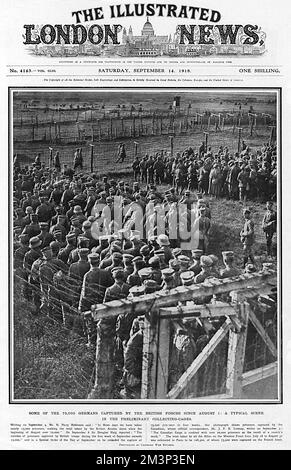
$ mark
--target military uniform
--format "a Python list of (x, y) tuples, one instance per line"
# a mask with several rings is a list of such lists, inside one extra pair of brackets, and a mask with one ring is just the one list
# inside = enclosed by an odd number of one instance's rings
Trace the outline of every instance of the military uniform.
[(271, 209), (267, 209), (264, 215), (262, 223), (262, 227), (266, 237), (267, 253), (268, 255), (272, 255), (272, 239), (275, 232), (276, 232), (277, 216), (276, 212)]

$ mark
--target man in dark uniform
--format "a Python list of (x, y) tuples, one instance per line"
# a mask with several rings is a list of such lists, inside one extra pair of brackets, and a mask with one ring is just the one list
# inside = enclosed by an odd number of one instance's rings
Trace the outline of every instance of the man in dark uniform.
[(270, 200), (266, 204), (266, 211), (263, 218), (262, 224), (262, 228), (265, 234), (266, 238), (267, 252), (268, 256), (272, 256), (272, 239), (275, 232), (276, 232), (277, 216), (276, 212), (273, 209), (273, 204)]
[(59, 251), (58, 258), (62, 260), (64, 263), (68, 263), (69, 256), (72, 250), (73, 251), (76, 247), (76, 237), (74, 233), (68, 233), (70, 234), (66, 235), (66, 242), (67, 242), (66, 246)]
[(69, 270), (68, 280), (72, 290), (72, 304), (74, 308), (77, 308), (81, 292), (83, 281), (84, 276), (90, 269), (90, 264), (88, 261), (89, 248), (82, 248), (78, 250), (79, 260), (71, 264)]
[(29, 251), (27, 251), (24, 257), (23, 264), (24, 271), (27, 282), (26, 286), (24, 288), (24, 296), (27, 300), (31, 300), (34, 296), (34, 280), (31, 276), (31, 271), (33, 263), (38, 259), (42, 258), (41, 245), (41, 241), (37, 236), (31, 238), (29, 242)]
[(41, 231), (39, 235), (38, 236), (41, 240), (42, 241), (41, 248), (42, 249), (50, 245), (51, 242), (54, 241), (54, 236), (48, 232), (48, 223), (46, 222), (40, 222), (39, 225)]
[(116, 163), (119, 162), (123, 163), (124, 159), (125, 161), (126, 156), (125, 145), (124, 143), (120, 143), (118, 149), (118, 154), (117, 158)]
[(28, 235), (24, 234), (20, 234), (18, 238), (20, 243), (19, 247), (15, 250), (14, 257), (14, 265), (15, 269), (20, 268), (20, 269), (22, 273), (23, 266), (23, 262), (25, 254), (29, 251), (29, 239)]
[[(103, 302), (106, 289), (114, 283), (110, 272), (99, 268), (99, 255), (95, 253), (88, 254), (88, 258), (90, 265), (90, 269), (84, 276), (82, 288), (79, 303), (79, 311), (84, 312), (88, 311), (92, 305)], [(88, 341), (89, 346), (96, 342), (96, 326), (91, 317), (87, 317), (85, 321), (85, 331)]]
[(200, 263), (200, 259), (203, 254), (203, 250), (198, 249), (194, 249), (193, 251), (192, 249), (192, 254), (193, 264), (190, 266), (189, 270), (193, 271), (195, 277), (197, 275), (201, 272), (202, 269)]
[(38, 221), (38, 216), (35, 214), (31, 214), (30, 217), (30, 224), (26, 225), (22, 233), (25, 234), (26, 234), (30, 237), (29, 238), (35, 237), (40, 234), (41, 231), (40, 228)]
[(253, 255), (254, 233), (254, 223), (252, 219), (251, 218), (251, 212), (249, 209), (245, 208), (243, 212), (244, 218), (245, 219), (244, 226), (240, 233), (241, 241), (243, 245), (244, 259), (244, 268), (247, 263), (250, 257), (251, 263), (255, 265), (254, 255)]

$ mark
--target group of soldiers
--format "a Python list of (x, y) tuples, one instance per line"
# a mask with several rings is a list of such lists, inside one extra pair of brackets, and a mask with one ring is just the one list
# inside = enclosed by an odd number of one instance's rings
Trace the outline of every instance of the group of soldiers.
[(135, 180), (142, 182), (160, 184), (164, 183), (173, 185), (177, 192), (181, 193), (186, 189), (197, 190), (203, 194), (217, 197), (225, 197), (236, 200), (259, 199), (263, 201), (274, 200), (276, 196), (277, 162), (276, 145), (268, 142), (254, 153), (248, 145), (243, 140), (241, 152), (232, 155), (227, 147), (220, 146), (215, 153), (211, 147), (206, 147), (203, 141), (197, 151), (190, 147), (172, 157), (170, 152), (159, 152), (154, 155), (146, 155), (142, 158), (136, 157), (132, 165)]
[[(219, 267), (220, 261), (217, 256), (208, 252), (211, 229), (211, 209), (203, 194), (195, 188), (184, 188), (182, 195), (174, 186), (161, 192), (151, 180), (143, 187), (143, 179), (130, 184), (124, 181), (105, 177), (99, 179), (96, 174), (87, 174), (65, 167), (63, 171), (52, 171), (38, 160), (30, 167), (14, 166), (13, 202), (14, 206), (14, 266), (16, 275), (20, 278), (24, 297), (34, 304), (36, 314), (42, 313), (61, 321), (68, 327), (86, 337), (88, 346), (94, 345), (96, 338), (96, 325), (87, 313), (93, 305), (123, 298), (131, 298), (161, 290), (169, 290), (182, 285), (188, 286), (204, 282), (209, 277), (224, 278), (237, 276), (245, 270), (250, 273), (256, 269), (253, 249), (255, 230), (250, 209), (244, 208), (244, 224), (240, 234), (244, 255), (244, 265), (239, 267), (235, 264), (235, 254), (231, 251), (222, 252), (223, 268)], [(126, 396), (138, 396), (141, 382), (141, 362), (136, 359), (141, 356), (143, 325), (143, 319), (119, 316), (114, 325), (116, 367), (122, 377), (120, 383), (124, 388)], [(182, 225), (182, 220), (177, 220), (177, 209), (180, 205), (184, 209), (186, 227), (196, 235), (195, 246), (183, 248), (179, 235), (172, 237), (171, 226)], [(262, 225), (266, 238), (268, 255), (272, 255), (272, 239), (276, 229), (276, 213), (272, 207), (272, 202), (268, 201)], [(162, 207), (164, 229), (159, 231), (158, 214)], [(137, 214), (142, 214), (142, 222), (138, 226)], [(192, 159), (187, 150), (181, 154), (186, 157)], [(210, 156), (200, 156), (205, 163)], [(121, 217), (115, 221), (116, 210)], [(158, 182), (165, 182), (164, 177)], [(146, 233), (145, 226), (149, 227)]]

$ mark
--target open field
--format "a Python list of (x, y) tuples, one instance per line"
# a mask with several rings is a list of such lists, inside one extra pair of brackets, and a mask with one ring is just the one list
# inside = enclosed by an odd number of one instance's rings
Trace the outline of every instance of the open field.
[[(123, 164), (118, 163), (118, 171), (123, 171), (129, 169), (134, 158), (134, 141), (138, 142), (138, 155), (153, 154), (162, 150), (166, 151), (170, 151), (170, 140), (168, 135), (159, 136), (137, 137), (123, 140), (126, 149), (127, 157)], [(94, 142), (94, 171), (98, 174), (103, 174), (109, 171), (111, 172), (117, 170), (115, 162), (117, 154), (118, 144), (120, 140), (115, 141), (99, 142)], [(37, 153), (41, 153), (41, 161), (48, 165), (49, 159), (49, 144), (38, 142), (28, 144), (24, 143), (14, 145), (14, 153), (18, 153), (20, 161), (24, 164), (32, 163)], [(61, 164), (65, 164), (72, 165), (74, 154), (76, 147), (82, 148), (84, 163), (84, 170), (90, 171), (90, 149), (89, 142), (82, 145), (77, 144), (65, 145), (52, 144), (53, 151), (59, 151)], [(231, 129), (223, 132), (209, 132), (208, 144), (215, 150), (221, 145), (228, 147), (232, 153), (237, 151), (237, 132), (233, 133)], [(192, 146), (195, 150), (200, 145), (204, 138), (203, 132), (197, 130), (185, 134), (174, 136), (174, 153), (183, 151), (187, 147)], [(248, 135), (247, 131), (242, 133), (242, 137), (246, 142), (254, 151), (260, 148), (264, 142), (268, 141), (269, 135), (268, 131), (260, 130), (258, 134), (252, 137)]]

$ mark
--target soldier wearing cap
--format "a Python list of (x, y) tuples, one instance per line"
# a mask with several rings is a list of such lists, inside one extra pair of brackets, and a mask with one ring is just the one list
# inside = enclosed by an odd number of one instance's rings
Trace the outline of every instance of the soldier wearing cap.
[(60, 249), (58, 256), (58, 258), (62, 260), (64, 263), (68, 263), (70, 253), (76, 248), (76, 241), (77, 243), (76, 237), (74, 233), (68, 233), (70, 234), (66, 235), (66, 241), (67, 243), (65, 247)]
[(59, 243), (56, 241), (54, 241), (50, 243), (49, 248), (51, 249), (52, 253), (52, 257), (51, 262), (53, 263), (55, 270), (55, 271), (60, 270), (65, 274), (67, 274), (69, 269), (68, 265), (58, 258), (58, 256), (60, 249)]
[(75, 214), (71, 217), (77, 218), (79, 221), (80, 225), (82, 225), (85, 220), (86, 222), (86, 218), (83, 213), (82, 209), (80, 205), (75, 205), (73, 210), (73, 214)]
[(173, 277), (175, 285), (175, 287), (182, 285), (182, 283), (180, 275), (180, 263), (178, 259), (171, 259), (169, 262), (169, 267), (174, 270)]
[(150, 247), (147, 245), (145, 245), (140, 248), (140, 253), (142, 256), (144, 262), (147, 266), (149, 260), (151, 256), (150, 255)]
[(63, 238), (63, 232), (59, 230), (55, 230), (53, 234), (54, 240), (58, 243), (59, 247), (59, 250), (65, 247), (66, 245), (66, 243), (64, 239)]
[(189, 286), (194, 284), (194, 276), (195, 278), (193, 271), (192, 271), (188, 270), (190, 271), (185, 271), (180, 274), (181, 279), (183, 287), (184, 286)]
[(160, 234), (157, 238), (157, 242), (160, 247), (160, 249), (164, 252), (164, 256), (166, 265), (168, 265), (170, 259), (174, 258), (173, 257), (172, 251), (170, 247), (170, 242), (168, 236), (164, 234)]
[(46, 198), (42, 196), (40, 198), (40, 204), (36, 209), (36, 213), (38, 216), (39, 223), (40, 222), (47, 222), (47, 223), (51, 220), (53, 213), (53, 209), (50, 203), (46, 202)]
[(271, 201), (267, 201), (266, 206), (266, 211), (263, 218), (262, 223), (262, 228), (265, 234), (266, 240), (267, 252), (268, 256), (272, 256), (272, 239), (275, 232), (276, 232), (277, 216), (276, 212), (273, 209), (273, 204)]
[(57, 232), (61, 232), (62, 236), (62, 241), (64, 241), (67, 233), (67, 230), (65, 226), (66, 218), (64, 215), (60, 214), (57, 218), (57, 222), (55, 225), (51, 226), (50, 231), (51, 234), (54, 235), (54, 232), (59, 231)]
[(244, 261), (244, 268), (247, 263), (249, 258), (251, 262), (251, 263), (255, 265), (254, 255), (253, 255), (254, 233), (254, 223), (252, 219), (251, 218), (251, 213), (250, 209), (246, 208), (243, 211), (244, 218), (245, 220), (243, 228), (240, 233), (240, 235), (241, 241), (243, 245)]
[(207, 250), (209, 242), (209, 235), (211, 224), (210, 220), (206, 215), (206, 208), (202, 206), (199, 210), (199, 214), (200, 214), (195, 221), (193, 225), (193, 229), (191, 230), (192, 234), (192, 238), (197, 237), (199, 241), (198, 248), (202, 250), (204, 254), (208, 251)]
[(41, 257), (42, 257), (41, 246), (41, 241), (38, 236), (36, 236), (29, 239), (29, 250), (25, 253), (24, 257), (23, 266), (28, 276), (30, 275), (32, 265), (35, 260)]
[(106, 235), (101, 235), (98, 240), (99, 244), (96, 248), (95, 246), (92, 251), (93, 251), (99, 254), (101, 258), (101, 252), (109, 247), (109, 242), (110, 236)]
[(68, 261), (68, 265), (72, 264), (73, 262), (77, 262), (79, 258), (78, 251), (78, 249), (83, 248), (89, 248), (89, 241), (86, 237), (80, 236), (79, 236), (77, 240), (77, 247), (70, 251)]
[(173, 276), (175, 271), (171, 268), (166, 268), (162, 270), (162, 286), (161, 284), (162, 290), (168, 290), (172, 289), (176, 287), (176, 284)]
[(207, 278), (212, 276), (211, 272), (212, 264), (213, 266), (213, 261), (209, 256), (203, 255), (200, 259), (201, 268), (202, 268), (200, 273), (199, 274), (195, 276), (194, 280), (195, 284), (202, 283), (207, 279)]
[(100, 264), (100, 268), (103, 269), (113, 265), (113, 256), (115, 253), (119, 253), (118, 258), (122, 260), (122, 252), (120, 243), (116, 240), (112, 240), (109, 247), (109, 250), (106, 250), (106, 255), (102, 258), (103, 252), (101, 252), (100, 259), (102, 260)]
[(77, 309), (80, 296), (84, 275), (90, 270), (90, 264), (88, 260), (89, 248), (78, 248), (78, 255), (79, 257), (78, 261), (71, 264), (69, 270), (68, 280), (72, 290), (72, 302), (74, 307)]
[(29, 238), (35, 237), (39, 235), (41, 231), (40, 228), (38, 221), (38, 216), (35, 214), (30, 214), (30, 223), (27, 225), (25, 227), (22, 233), (25, 234), (26, 234), (30, 237)]
[(25, 254), (24, 259), (23, 266), (27, 277), (28, 283), (27, 288), (24, 289), (24, 294), (27, 300), (32, 300), (38, 310), (40, 306), (40, 287), (38, 273), (38, 269), (39, 265), (42, 261), (43, 256), (41, 250), (41, 241), (37, 236), (31, 238), (29, 242), (29, 246), (30, 250)]
[(151, 274), (152, 272), (151, 268), (147, 267), (143, 268), (138, 271), (138, 274), (141, 280), (141, 283), (144, 284), (144, 281), (149, 279), (151, 278)]
[(95, 204), (96, 200), (95, 189), (93, 186), (89, 186), (88, 190), (87, 191), (87, 198), (86, 205), (84, 209), (85, 216), (88, 218), (91, 214)]
[(136, 231), (137, 233), (132, 234), (130, 237), (130, 241), (132, 245), (131, 248), (124, 250), (124, 254), (125, 253), (131, 254), (134, 257), (138, 256), (140, 253), (141, 247), (145, 244), (141, 241), (140, 236), (140, 234)]
[(124, 267), (125, 279), (129, 278), (127, 277), (132, 274), (134, 270), (133, 262), (134, 256), (130, 254), (126, 253), (124, 254), (123, 255), (123, 261)]
[(153, 256), (155, 257), (150, 258), (148, 264), (151, 270), (151, 279), (156, 281), (160, 286), (162, 282), (162, 275), (161, 270), (159, 257), (157, 256)]
[(123, 257), (121, 252), (113, 252), (111, 257), (108, 260), (111, 260), (111, 264), (104, 267), (104, 262), (107, 261), (107, 260), (103, 261), (101, 265), (100, 263), (100, 267), (112, 273), (113, 275), (113, 271), (117, 268), (122, 269), (124, 272), (123, 261)]
[(233, 266), (234, 260), (234, 252), (232, 251), (223, 251), (222, 253), (224, 265), (225, 265), (225, 268), (220, 271), (220, 277), (223, 278), (228, 278), (235, 277), (240, 275), (240, 271), (235, 267)]
[(27, 206), (25, 210), (25, 217), (24, 215), (22, 222), (22, 226), (25, 228), (29, 223), (30, 225), (31, 220), (30, 217), (32, 213), (33, 215), (33, 208), (31, 206)]
[(130, 287), (137, 286), (141, 286), (142, 283), (141, 278), (139, 274), (139, 271), (143, 269), (145, 266), (145, 264), (142, 257), (134, 257), (132, 261), (134, 269), (132, 273), (127, 278), (127, 282)]
[(23, 275), (23, 262), (25, 255), (29, 250), (29, 238), (27, 234), (20, 234), (18, 238), (19, 238), (20, 246), (15, 250), (14, 257), (14, 268), (18, 270), (18, 272), (22, 277)]
[(180, 264), (180, 271), (181, 273), (189, 270), (190, 262), (190, 258), (184, 255), (179, 255), (178, 258), (178, 260)]
[(125, 281), (125, 276), (124, 271), (121, 267), (117, 267), (112, 270), (112, 276), (114, 280), (114, 284), (106, 289), (104, 300), (104, 302), (108, 302), (114, 300), (120, 300), (118, 299), (126, 298), (129, 293), (129, 286)]
[(91, 232), (92, 225), (90, 221), (88, 220), (87, 220), (83, 222), (82, 227), (82, 236), (83, 236), (89, 240), (89, 250), (90, 250), (95, 246), (97, 246), (97, 241), (92, 235), (92, 230)]
[(143, 284), (145, 288), (145, 294), (150, 294), (155, 292), (161, 289), (160, 283), (159, 285), (155, 280), (151, 279), (146, 279)]
[(192, 249), (192, 255), (193, 263), (190, 267), (189, 269), (192, 271), (193, 271), (194, 275), (195, 276), (200, 273), (202, 268), (201, 267), (200, 263), (200, 259), (203, 254), (203, 250), (198, 249), (194, 249), (193, 251)]
[(77, 239), (83, 233), (81, 227), (80, 223), (78, 218), (74, 217), (72, 217), (70, 223), (71, 221), (71, 225), (69, 233), (70, 233), (74, 234)]
[(212, 260), (213, 263), (211, 269), (211, 276), (214, 277), (219, 278), (220, 276), (220, 274), (218, 270), (217, 265), (219, 260), (217, 256), (213, 254), (210, 254), (209, 256)]
[[(90, 270), (84, 275), (79, 304), (79, 312), (85, 312), (90, 310), (91, 306), (99, 303), (103, 303), (106, 289), (114, 283), (110, 272), (99, 268), (99, 263), (100, 257), (97, 253), (92, 253), (87, 256), (90, 264)], [(96, 326), (91, 317), (87, 316), (85, 320), (85, 333), (88, 341), (88, 345), (92, 345), (96, 340)]]
[(54, 240), (54, 236), (48, 231), (48, 223), (46, 222), (40, 222), (39, 225), (41, 231), (39, 235), (37, 236), (41, 239), (42, 243), (41, 248), (42, 249), (48, 246)]
[(160, 268), (161, 270), (166, 268), (168, 267), (168, 263), (166, 263), (165, 258), (165, 253), (163, 249), (159, 249), (154, 251), (154, 256), (159, 258), (160, 264)]
[(128, 298), (129, 299), (137, 297), (144, 295), (145, 291), (145, 287), (140, 285), (133, 285), (131, 288), (130, 286)]

